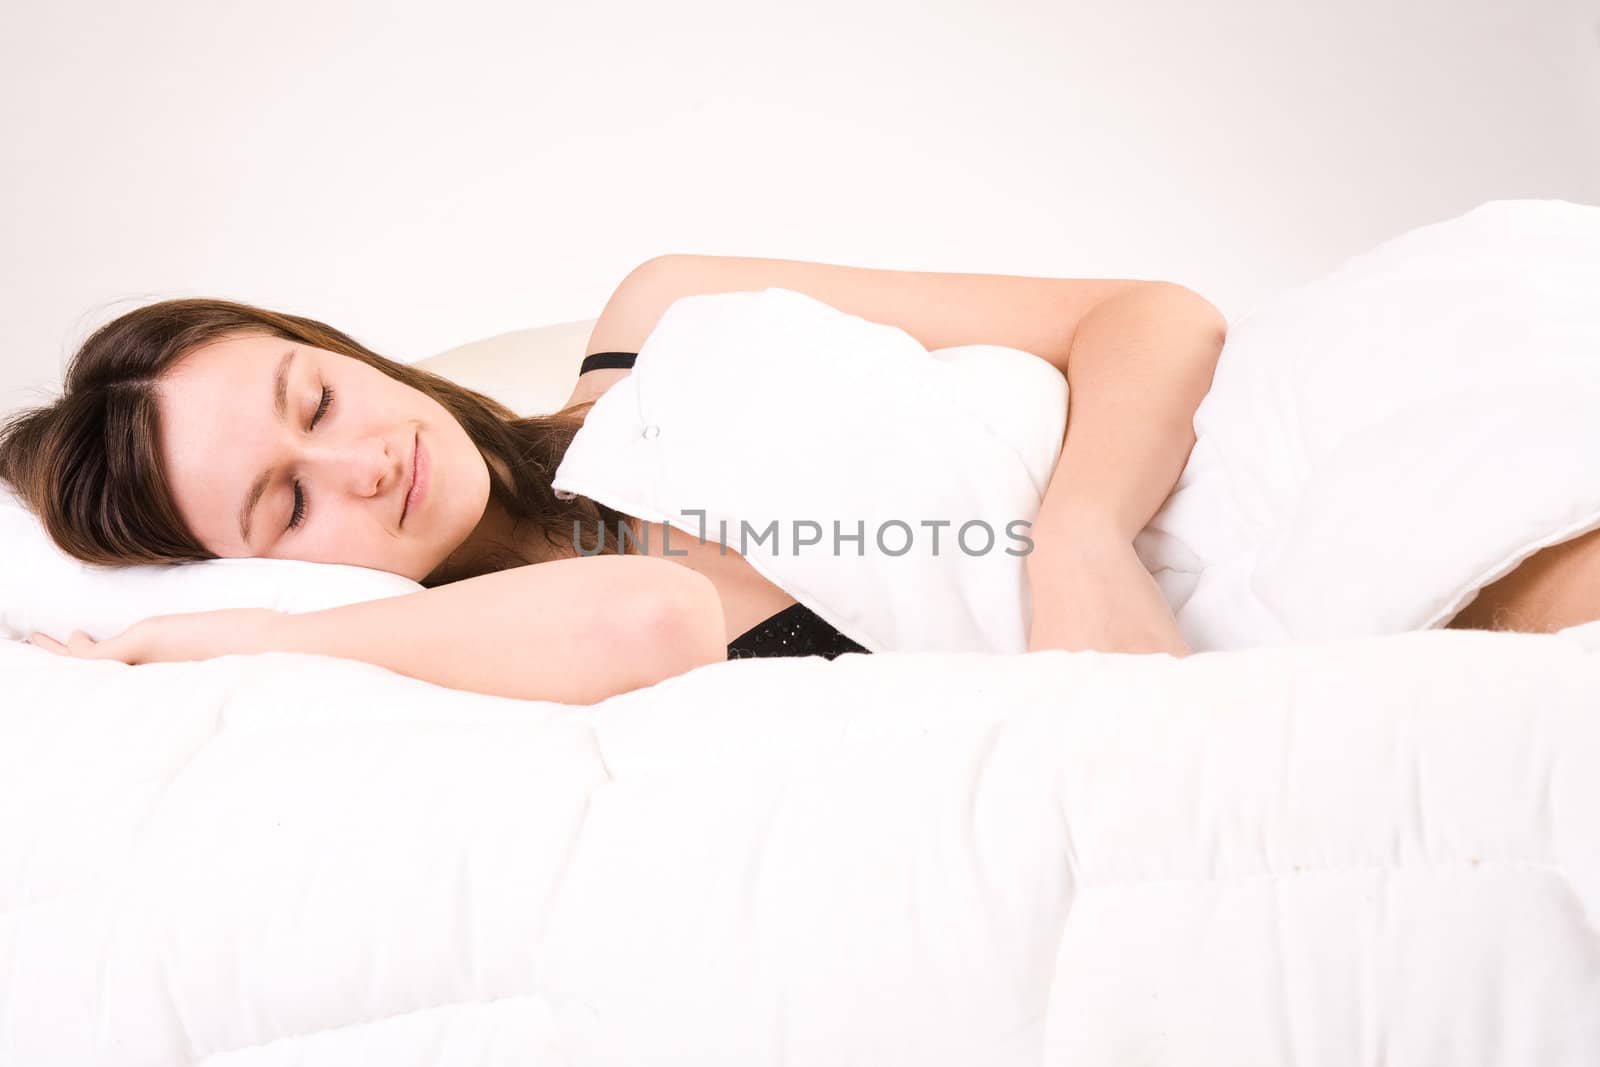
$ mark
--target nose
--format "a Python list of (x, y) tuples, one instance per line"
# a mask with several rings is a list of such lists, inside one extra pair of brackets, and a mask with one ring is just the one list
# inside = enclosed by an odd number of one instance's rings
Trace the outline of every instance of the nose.
[(381, 496), (392, 491), (405, 472), (406, 454), (376, 434), (367, 434), (312, 448), (308, 452), (315, 463), (323, 468), (332, 484), (358, 497), (366, 498)]

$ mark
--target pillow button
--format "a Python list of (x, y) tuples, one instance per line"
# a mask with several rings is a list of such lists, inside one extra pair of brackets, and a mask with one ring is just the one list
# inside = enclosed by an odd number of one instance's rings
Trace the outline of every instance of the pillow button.
[(642, 437), (648, 439), (652, 439), (659, 435), (660, 431), (660, 427), (654, 423), (646, 426), (642, 432)]

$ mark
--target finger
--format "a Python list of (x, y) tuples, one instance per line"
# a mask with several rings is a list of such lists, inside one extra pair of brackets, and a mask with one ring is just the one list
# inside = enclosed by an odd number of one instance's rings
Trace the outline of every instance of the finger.
[(67, 651), (74, 656), (89, 658), (94, 658), (96, 654), (96, 643), (93, 638), (81, 630), (72, 632), (66, 644)]
[(28, 638), (29, 642), (42, 649), (58, 655), (68, 654), (65, 646), (47, 635), (40, 632), (32, 632)]

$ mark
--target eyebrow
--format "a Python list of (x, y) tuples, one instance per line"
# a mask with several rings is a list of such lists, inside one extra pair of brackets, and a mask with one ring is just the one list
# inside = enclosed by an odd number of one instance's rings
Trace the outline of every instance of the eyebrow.
[[(239, 514), (239, 529), (246, 548), (250, 548), (250, 527), (255, 507), (264, 493), (277, 468), (270, 467), (255, 479), (247, 493)], [(273, 408), (277, 419), (281, 424), (286, 418), (288, 380), (295, 352), (292, 348), (282, 356), (276, 367), (273, 386)]]

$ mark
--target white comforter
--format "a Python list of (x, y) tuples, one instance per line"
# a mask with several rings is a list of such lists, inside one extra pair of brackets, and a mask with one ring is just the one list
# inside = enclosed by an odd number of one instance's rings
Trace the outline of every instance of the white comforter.
[(59, 659), (25, 644), (0, 645), (9, 701), (0, 722), (0, 890), (3, 894), (0, 1061), (26, 1067), (623, 1064), (1263, 1064), (1596, 1064), (1600, 1052), (1600, 656), (1579, 644), (1588, 627), (1555, 636), (1446, 631), (1170, 658), (1051, 652), (1014, 657), (944, 653), (730, 661), (583, 710), (446, 691), (355, 662), (285, 654), (144, 667)]

